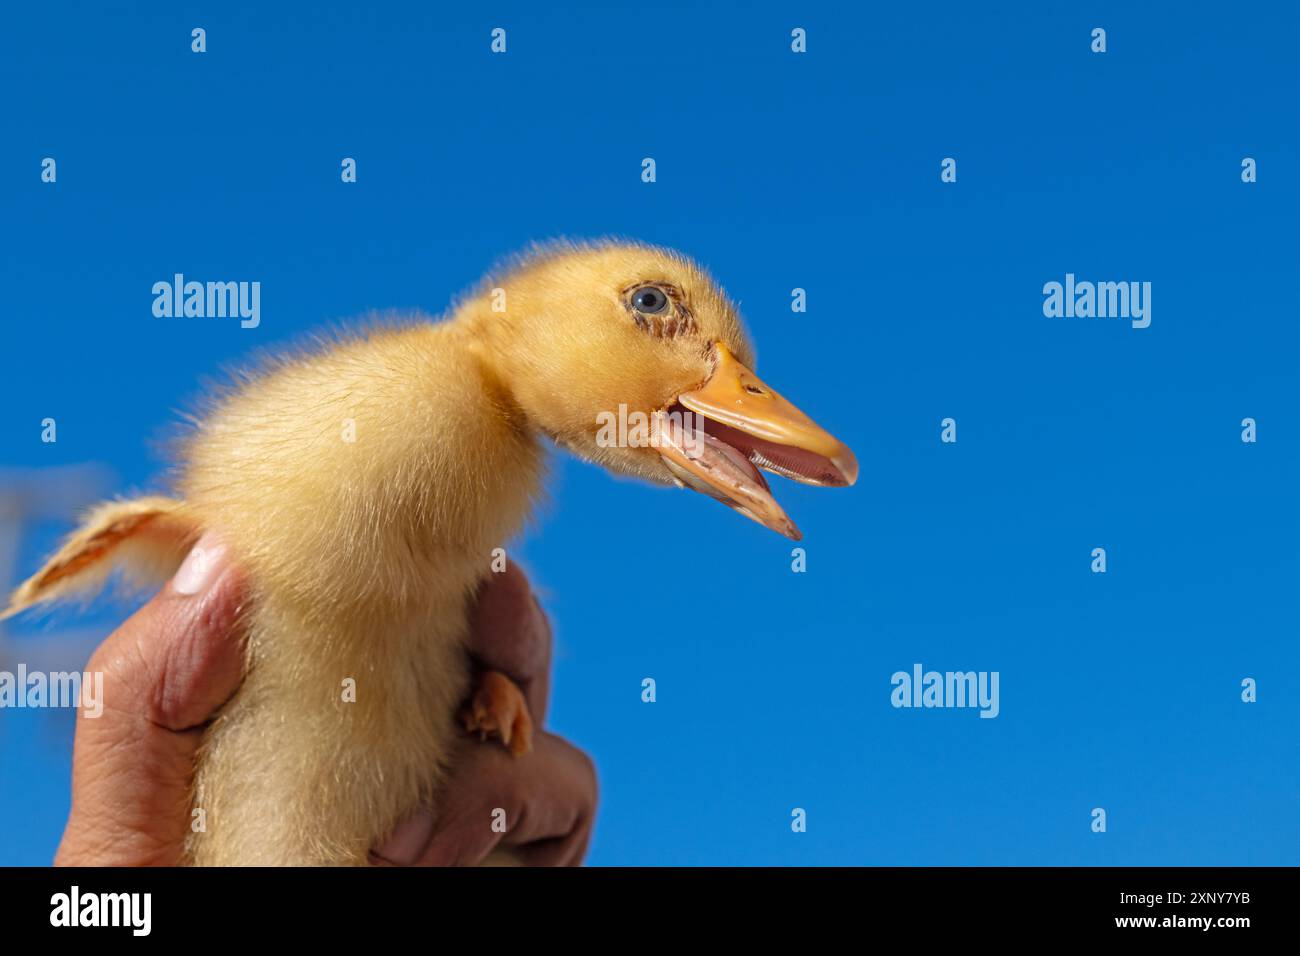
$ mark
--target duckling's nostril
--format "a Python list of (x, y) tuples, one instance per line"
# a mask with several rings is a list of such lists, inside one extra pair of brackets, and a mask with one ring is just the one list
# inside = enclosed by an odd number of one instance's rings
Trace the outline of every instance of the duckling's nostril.
[(746, 384), (744, 387), (747, 392), (754, 395), (764, 395), (766, 394), (765, 390), (752, 384)]

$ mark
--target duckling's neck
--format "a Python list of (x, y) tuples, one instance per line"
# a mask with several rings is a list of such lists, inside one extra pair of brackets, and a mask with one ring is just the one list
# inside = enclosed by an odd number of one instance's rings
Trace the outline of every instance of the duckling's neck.
[[(338, 538), (355, 544), (337, 560), (370, 571), (350, 573), (359, 590), (385, 602), (419, 600), (434, 580), (442, 592), (457, 593), (476, 584), (493, 567), (493, 562), (522, 529), (540, 492), (544, 473), (544, 450), (522, 411), (476, 347), (474, 336), (459, 323), (429, 323), (368, 337), (312, 365), (311, 374), (321, 380), (315, 393), (342, 396), (345, 406), (334, 408), (326, 400), (310, 411), (294, 412), (336, 421), (348, 415), (356, 420), (356, 444), (334, 445), (329, 490), (339, 501), (318, 500), (315, 511), (336, 513), (348, 526)], [(324, 421), (312, 433), (329, 433)], [(331, 518), (313, 515), (313, 520), (328, 524)]]
[(440, 502), (438, 536), (483, 553), (485, 563), (491, 550), (504, 547), (521, 529), (541, 492), (545, 455), (539, 436), (511, 393), (509, 385), (490, 365), (470, 329), (452, 323), (422, 327), (412, 333), (422, 340), (428, 365), (417, 371), (417, 379), (426, 392), (421, 416), (428, 446), (429, 479)]

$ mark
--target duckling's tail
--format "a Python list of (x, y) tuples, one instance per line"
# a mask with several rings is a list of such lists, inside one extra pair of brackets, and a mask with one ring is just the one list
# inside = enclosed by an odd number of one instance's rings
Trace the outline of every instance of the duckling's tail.
[(131, 582), (142, 587), (165, 580), (174, 573), (199, 535), (200, 528), (185, 512), (184, 501), (159, 497), (147, 497), (133, 500), (107, 502), (96, 507), (87, 516), (81, 527), (70, 536), (39, 572), (20, 585), (10, 597), (9, 605), (0, 615), (2, 621), (33, 606), (99, 590), (115, 567), (122, 569)]

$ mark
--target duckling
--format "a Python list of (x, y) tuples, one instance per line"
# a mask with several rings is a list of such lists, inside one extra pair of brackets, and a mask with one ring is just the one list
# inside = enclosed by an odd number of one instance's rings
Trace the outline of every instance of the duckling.
[[(116, 566), (145, 584), (169, 578), (205, 529), (216, 529), (250, 580), (246, 680), (206, 731), (195, 773), (194, 806), (206, 810), (207, 832), (193, 834), (186, 856), (195, 865), (364, 865), (370, 850), (421, 804), (434, 804), (450, 758), (466, 730), (495, 737), (522, 756), (532, 734), (522, 696), (505, 675), (488, 674), (473, 685), (465, 646), (471, 597), (490, 570), (491, 555), (522, 529), (542, 489), (546, 440), (616, 473), (703, 492), (795, 541), (800, 533), (775, 500), (759, 469), (820, 486), (852, 485), (859, 470), (852, 452), (756, 376), (752, 346), (733, 304), (700, 266), (676, 252), (636, 243), (607, 241), (539, 247), (488, 278), (438, 323), (421, 315), (382, 325), (260, 365), (208, 401), (178, 446), (175, 494), (101, 504), (36, 574), (15, 590), (5, 616), (97, 587)], [(623, 412), (650, 425), (637, 438), (601, 424)]]

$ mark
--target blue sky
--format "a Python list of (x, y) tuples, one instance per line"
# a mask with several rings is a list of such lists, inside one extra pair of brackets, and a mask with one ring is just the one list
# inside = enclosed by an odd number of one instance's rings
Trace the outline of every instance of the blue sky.
[[(741, 304), (759, 346), (759, 373), (854, 447), (864, 471), (855, 489), (826, 491), (774, 480), (776, 494), (805, 533), (807, 573), (791, 573), (789, 542), (698, 496), (639, 486), (557, 455), (550, 508), (515, 549), (543, 593), (557, 632), (552, 726), (595, 756), (603, 788), (591, 864), (1300, 864), (1300, 715), (1296, 247), (1298, 162), (1294, 9), (1186, 4), (810, 5), (496, 5), (469, 13), (423, 5), (48, 4), (11, 6), (0, 29), (0, 83), (8, 93), (0, 166), (0, 282), (5, 300), (0, 465), (29, 469), (99, 461), (115, 470), (109, 493), (152, 487), (164, 466), (149, 444), (223, 364), (373, 308), (418, 307), (436, 315), (494, 260), (539, 238), (622, 234), (678, 248), (703, 260)], [(57, 713), (0, 712), (0, 864), (48, 862), (66, 814), (71, 719)], [(262, 323), (154, 318), (150, 287), (173, 274), (262, 282)], [(890, 675), (920, 662), (928, 669), (998, 671), (1001, 714), (892, 708)], [(1152, 283), (1152, 323), (1044, 317), (1042, 286), (1070, 272), (1082, 279)], [(127, 609), (107, 602), (74, 623), (80, 639), (28, 621), (10, 625), (2, 660), (79, 660)], [(27, 573), (68, 525), (31, 527), (19, 559)], [(358, 183), (339, 182), (343, 156), (358, 159)], [(491, 55), (489, 31), (505, 27), (509, 52)], [(58, 183), (39, 182), (43, 157), (57, 158)], [(189, 52), (194, 26), (207, 29), (208, 53)], [(792, 28), (807, 29), (808, 53), (790, 52)], [(807, 288), (808, 312), (790, 312), (792, 288)], [(39, 441), (44, 417), (58, 420), (58, 443)], [(1092, 28), (1107, 29), (1107, 53), (1090, 52)], [(957, 159), (957, 183), (940, 182), (942, 158)], [(1241, 182), (1242, 158), (1258, 161), (1258, 183)], [(1106, 808), (1107, 833), (1090, 831), (1092, 808)], [(956, 419), (958, 442), (940, 443), (943, 418)], [(1258, 421), (1258, 442), (1241, 442), (1242, 418)], [(642, 678), (657, 680), (658, 702), (641, 702)], [(1106, 574), (1089, 571), (1094, 547), (1108, 553)], [(1239, 699), (1245, 677), (1259, 682), (1256, 704)], [(645, 156), (657, 160), (657, 183), (640, 181)], [(794, 807), (807, 810), (807, 833), (791, 832)]]

